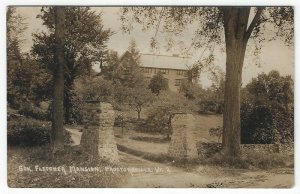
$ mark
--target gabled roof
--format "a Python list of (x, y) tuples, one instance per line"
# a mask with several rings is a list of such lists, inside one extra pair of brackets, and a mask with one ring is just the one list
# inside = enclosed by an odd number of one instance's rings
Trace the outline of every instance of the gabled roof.
[(191, 66), (190, 62), (191, 62), (190, 58), (175, 56), (162, 55), (146, 54), (141, 54), (141, 66), (143, 67), (162, 68), (167, 69), (186, 70)]

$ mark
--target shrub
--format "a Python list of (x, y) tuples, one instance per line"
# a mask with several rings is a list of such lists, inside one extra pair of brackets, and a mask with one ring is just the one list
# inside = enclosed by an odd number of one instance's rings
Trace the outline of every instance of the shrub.
[(169, 137), (172, 133), (171, 121), (172, 117), (172, 111), (170, 107), (157, 107), (150, 112), (146, 122), (141, 124), (144, 125), (139, 128), (143, 128), (149, 132), (158, 132), (164, 135), (166, 135), (169, 139)]
[(257, 78), (253, 78), (251, 82), (247, 84), (245, 88), (241, 90), (241, 137), (242, 143), (289, 143), (293, 142), (294, 132), (294, 123), (293, 98), (294, 94), (293, 87), (294, 83), (290, 76), (280, 76), (279, 72), (275, 71), (272, 71), (268, 74), (263, 73), (259, 74)]
[(281, 105), (275, 102), (265, 102), (263, 103), (257, 102), (254, 104), (244, 102), (241, 107), (241, 137), (242, 143), (260, 143), (267, 144), (280, 142), (281, 143), (288, 143), (293, 142), (294, 131), (293, 120), (293, 112), (288, 113)]
[(201, 98), (202, 94), (206, 91), (197, 83), (193, 83), (187, 80), (184, 80), (180, 86), (179, 91), (179, 93), (182, 93), (186, 98), (190, 100), (194, 100), (198, 98)]
[(140, 128), (145, 130), (145, 132), (158, 132), (166, 136), (167, 139), (169, 139), (172, 132), (171, 120), (175, 113), (180, 112), (182, 112), (189, 113), (193, 111), (193, 106), (192, 102), (189, 101), (183, 96), (182, 95), (170, 92), (161, 92), (157, 100), (149, 110), (148, 116), (145, 123)]
[(150, 82), (148, 88), (149, 86), (149, 88), (152, 92), (153, 93), (157, 95), (159, 95), (160, 92), (164, 90), (168, 90), (169, 86), (168, 84), (168, 80), (165, 78), (164, 77), (162, 73), (160, 72), (158, 73), (151, 78)]
[[(51, 122), (48, 122), (36, 120), (31, 118), (21, 117), (16, 117), (18, 118), (13, 118), (8, 120), (7, 136), (8, 145), (34, 146), (43, 145), (49, 143), (50, 143), (51, 131)], [(72, 143), (71, 135), (68, 131), (64, 130), (64, 136), (66, 145), (67, 144)]]
[(95, 79), (87, 81), (87, 83), (85, 83), (85, 87), (82, 93), (83, 100), (92, 100), (109, 101), (111, 100), (112, 92), (112, 82), (106, 80), (100, 77), (95, 78)]
[(124, 119), (123, 115), (118, 114), (115, 119), (114, 124), (114, 126), (119, 127), (124, 127), (125, 121), (125, 117)]
[(82, 121), (84, 113), (84, 102), (82, 98), (79, 93), (80, 92), (74, 91), (76, 90), (71, 90), (70, 93), (71, 97), (70, 98), (70, 103), (71, 104), (67, 105), (69, 109), (70, 113), (69, 118), (69, 123), (71, 124), (73, 123), (82, 124)]
[(46, 111), (41, 108), (38, 107), (29, 102), (24, 102), (21, 106), (18, 112), (20, 112), (18, 113), (26, 116), (27, 117), (31, 117), (40, 120), (50, 120), (50, 114)]
[(218, 139), (218, 141), (216, 142), (220, 143), (220, 140), (222, 136), (223, 130), (223, 128), (219, 126), (215, 128), (210, 128), (209, 131), (209, 135), (212, 136), (219, 138)]
[(22, 145), (27, 146), (42, 145), (50, 142), (51, 127), (51, 123), (49, 122), (40, 121), (33, 119), (26, 118), (22, 117), (23, 118), (20, 118), (8, 121), (8, 127), (7, 132), (8, 144), (13, 145)]

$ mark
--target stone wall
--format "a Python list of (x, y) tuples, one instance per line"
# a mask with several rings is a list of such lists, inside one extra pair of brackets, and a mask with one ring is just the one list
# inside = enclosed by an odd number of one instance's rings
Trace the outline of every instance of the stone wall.
[(91, 158), (97, 157), (111, 162), (118, 162), (119, 158), (115, 139), (114, 138), (113, 126), (114, 124), (115, 114), (112, 106), (108, 103), (101, 103), (97, 101), (88, 101), (84, 106), (85, 112), (83, 116), (84, 129), (82, 135), (80, 144), (84, 150), (84, 151), (88, 153)]
[[(290, 155), (294, 153), (294, 144), (241, 144), (241, 150), (242, 154), (249, 152), (268, 153), (281, 153), (285, 154)], [(209, 157), (218, 152), (221, 151), (221, 143), (208, 143), (198, 142), (197, 144), (198, 156), (202, 158)]]
[(205, 158), (210, 157), (216, 153), (221, 151), (222, 145), (219, 143), (209, 143), (197, 142), (197, 144), (196, 144), (199, 157), (201, 158)]
[(173, 131), (168, 151), (168, 155), (171, 157), (179, 159), (188, 159), (197, 158), (198, 156), (196, 144), (196, 140), (195, 142), (193, 137), (194, 125), (194, 118), (192, 114), (176, 114), (173, 118), (171, 123)]

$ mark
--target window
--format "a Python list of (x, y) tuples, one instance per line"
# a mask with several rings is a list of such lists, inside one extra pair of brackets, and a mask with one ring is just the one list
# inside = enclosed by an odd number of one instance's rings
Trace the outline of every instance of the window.
[(167, 72), (167, 70), (165, 69), (160, 69), (160, 71), (162, 74), (166, 74)]
[(187, 77), (188, 77), (188, 71), (184, 71), (184, 76)]
[(151, 68), (146, 68), (145, 67), (144, 72), (149, 74), (150, 72), (151, 74)]
[(182, 79), (175, 79), (175, 86), (180, 86), (182, 83)]
[(185, 71), (181, 70), (177, 70), (177, 75), (185, 75)]

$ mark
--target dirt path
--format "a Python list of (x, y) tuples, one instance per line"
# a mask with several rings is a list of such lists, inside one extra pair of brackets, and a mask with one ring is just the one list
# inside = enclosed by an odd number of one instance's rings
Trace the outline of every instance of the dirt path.
[(75, 129), (67, 127), (65, 128), (69, 133), (70, 131), (72, 141), (71, 146), (75, 146), (80, 144), (80, 143), (82, 132), (78, 132), (80, 131), (77, 129)]
[[(220, 167), (204, 166), (198, 166), (188, 169), (176, 167), (170, 164), (165, 164), (153, 162), (125, 153), (119, 151), (120, 159), (120, 166), (139, 169), (147, 172), (139, 172), (128, 174), (127, 178), (118, 187), (133, 188), (155, 188), (159, 187), (170, 188), (203, 187), (247, 188), (288, 188), (293, 186), (294, 176), (293, 169), (278, 169), (271, 171), (267, 171), (236, 169), (229, 169)], [(76, 129), (66, 128), (71, 134), (73, 141), (73, 145), (80, 145), (81, 132)]]
[(153, 170), (153, 172), (141, 173), (137, 173), (130, 175), (126, 181), (119, 186), (122, 187), (127, 187), (142, 188), (149, 187), (153, 188), (162, 187), (172, 188), (199, 187), (214, 187), (237, 188), (290, 188), (293, 184), (293, 173), (292, 169), (286, 169), (268, 172), (266, 171), (255, 171), (235, 169), (227, 169), (218, 167), (202, 166), (198, 166), (191, 169), (187, 169), (175, 167), (169, 164), (164, 164), (152, 162), (131, 155), (120, 152), (121, 166), (136, 167), (140, 167), (153, 169), (158, 168), (162, 169), (162, 171), (158, 173)]

